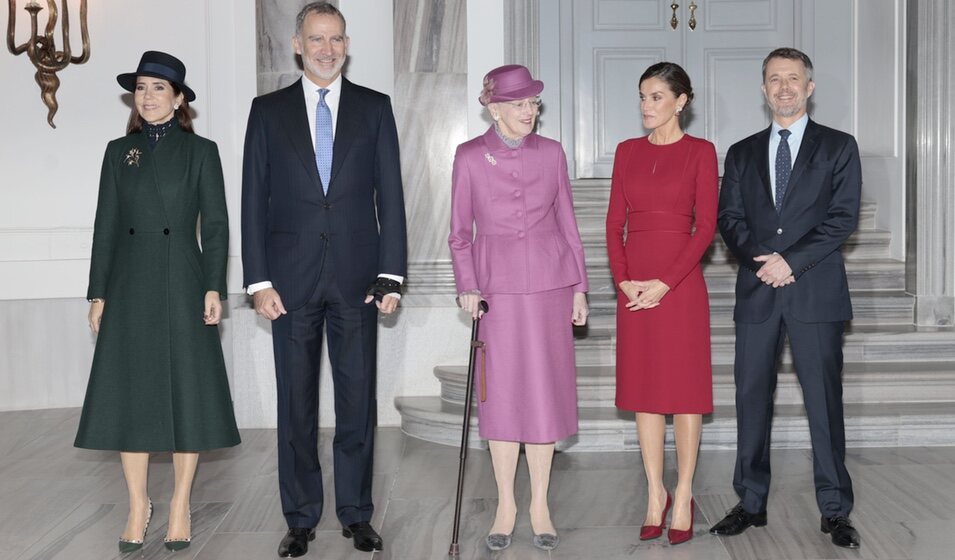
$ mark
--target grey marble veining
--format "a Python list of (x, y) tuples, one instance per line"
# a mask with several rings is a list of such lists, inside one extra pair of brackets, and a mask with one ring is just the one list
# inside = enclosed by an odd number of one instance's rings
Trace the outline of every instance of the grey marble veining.
[(465, 0), (394, 0), (395, 73), (427, 72), (444, 73), (467, 73), (467, 43), (466, 4)]
[[(409, 227), (408, 236), (409, 260), (413, 262), (450, 259), (447, 240), (450, 211), (451, 176), (454, 153), (457, 145), (466, 140), (466, 74), (416, 72), (397, 74), (395, 101), (396, 121), (398, 126), (406, 210)], [(415, 277), (409, 274), (409, 289), (414, 290)]]

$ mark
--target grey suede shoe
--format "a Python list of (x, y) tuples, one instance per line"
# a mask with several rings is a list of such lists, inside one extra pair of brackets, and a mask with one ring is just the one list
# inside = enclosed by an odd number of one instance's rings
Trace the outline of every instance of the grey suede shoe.
[(555, 549), (559, 543), (559, 537), (555, 534), (550, 534), (547, 533), (543, 534), (534, 534), (533, 541), (534, 546), (542, 550), (549, 551)]
[(510, 546), (512, 538), (510, 534), (501, 534), (491, 534), (486, 537), (486, 543), (488, 548), (493, 551), (504, 550)]

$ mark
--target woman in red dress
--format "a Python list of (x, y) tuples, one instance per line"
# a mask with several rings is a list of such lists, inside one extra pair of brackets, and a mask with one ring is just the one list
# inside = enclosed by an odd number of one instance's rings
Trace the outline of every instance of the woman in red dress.
[[(643, 126), (652, 131), (648, 136), (624, 141), (616, 149), (607, 222), (607, 240), (612, 274), (619, 291), (617, 314), (617, 407), (635, 412), (639, 439), (648, 485), (647, 516), (639, 538), (646, 540), (662, 536), (668, 510), (674, 506), (668, 538), (673, 545), (692, 538), (693, 513), (692, 484), (698, 452), (703, 414), (712, 412), (712, 377), (708, 293), (699, 263), (714, 236), (718, 197), (716, 152), (712, 143), (683, 133), (679, 115), (694, 97), (689, 78), (680, 65), (664, 62), (649, 67), (641, 77), (639, 85)], [(678, 482), (673, 497), (663, 486), (664, 440), (667, 414), (673, 414), (678, 463)]]

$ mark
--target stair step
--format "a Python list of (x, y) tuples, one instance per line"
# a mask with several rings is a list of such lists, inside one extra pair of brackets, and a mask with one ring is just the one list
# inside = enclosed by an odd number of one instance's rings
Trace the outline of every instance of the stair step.
[[(845, 333), (843, 349), (845, 361), (866, 363), (883, 362), (955, 361), (955, 338), (952, 328), (919, 328), (910, 326), (860, 325), (852, 324)], [(578, 366), (609, 364), (615, 363), (615, 328), (611, 326), (589, 326), (575, 331), (576, 362)], [(711, 331), (713, 365), (733, 364), (735, 339), (733, 329), (729, 326), (714, 326)], [(791, 363), (791, 356), (787, 346), (782, 355), (782, 363)]]
[[(572, 181), (574, 200), (575, 213), (579, 222), (595, 219), (605, 220), (609, 201), (610, 179), (601, 179), (587, 180), (576, 180)], [(862, 201), (860, 206), (858, 230), (871, 229), (876, 228), (877, 203), (869, 201)]]
[[(903, 292), (897, 291), (888, 291), (884, 292), (865, 292), (852, 295), (853, 315), (853, 325), (912, 325), (914, 317), (915, 298)], [(592, 327), (615, 327), (617, 302), (614, 294), (604, 292), (590, 295), (589, 300), (591, 315), (588, 321)], [(735, 297), (733, 293), (711, 293), (709, 297), (711, 326), (732, 326)]]
[[(955, 446), (955, 402), (889, 404), (881, 403), (845, 404), (846, 441), (849, 447)], [(638, 449), (634, 417), (632, 413), (608, 407), (582, 407), (578, 410), (580, 421), (578, 434), (558, 443), (558, 449), (566, 452), (629, 451)], [(436, 397), (396, 397), (395, 404), (402, 417), (402, 431), (413, 437), (452, 446), (460, 445), (464, 405), (446, 402)], [(776, 405), (773, 423), (773, 448), (810, 448), (809, 432), (804, 407), (800, 405)], [(701, 449), (736, 449), (736, 426), (735, 407), (728, 405), (716, 406), (712, 414), (704, 416)], [(469, 444), (471, 448), (485, 448), (487, 443), (478, 436), (476, 411), (472, 410)], [(668, 448), (672, 447), (672, 434), (666, 438)]]
[[(944, 362), (911, 362), (897, 363), (888, 362), (871, 364), (846, 363), (843, 372), (844, 403), (908, 403), (955, 402), (955, 364)], [(578, 407), (613, 407), (616, 388), (616, 370), (614, 365), (578, 366), (577, 375)], [(466, 390), (466, 366), (436, 366), (433, 371), (441, 384), (441, 398), (449, 403), (463, 404)], [(732, 364), (714, 366), (713, 377), (714, 405), (733, 405), (735, 401), (735, 387)], [(792, 364), (784, 364), (778, 376), (775, 401), (777, 405), (788, 404), (802, 404), (802, 394)]]
[[(859, 291), (880, 291), (905, 290), (905, 267), (904, 262), (891, 259), (876, 259), (850, 260), (846, 259), (846, 271), (850, 290), (854, 298)], [(738, 266), (735, 262), (708, 262), (703, 264), (703, 272), (710, 293), (734, 293)], [(613, 282), (607, 261), (597, 262), (587, 254), (588, 279), (590, 284), (590, 294), (613, 291)]]
[[(889, 258), (889, 246), (891, 239), (891, 231), (877, 229), (858, 230), (849, 237), (843, 245), (842, 250), (844, 257), (851, 259), (880, 259)], [(606, 233), (603, 224), (593, 226), (579, 221), (578, 225), (588, 264), (602, 264), (607, 262), (606, 241)], [(734, 258), (724, 244), (721, 237), (717, 234), (703, 258), (704, 263), (715, 263), (736, 262)]]

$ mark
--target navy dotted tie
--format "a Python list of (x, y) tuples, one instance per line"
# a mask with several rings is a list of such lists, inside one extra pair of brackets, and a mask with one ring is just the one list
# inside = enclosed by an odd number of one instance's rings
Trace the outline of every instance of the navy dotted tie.
[(781, 210), (782, 205), (788, 186), (792, 170), (792, 158), (788, 138), (792, 132), (786, 129), (781, 129), (778, 132), (781, 137), (779, 145), (777, 150), (775, 162), (775, 180), (776, 184), (775, 197), (775, 207), (778, 214)]
[(327, 194), (329, 186), (331, 166), (332, 166), (333, 144), (332, 122), (330, 110), (325, 101), (325, 96), (330, 90), (323, 88), (319, 90), (320, 98), (316, 112), (315, 149), (315, 155), (317, 167), (322, 184), (323, 192)]

